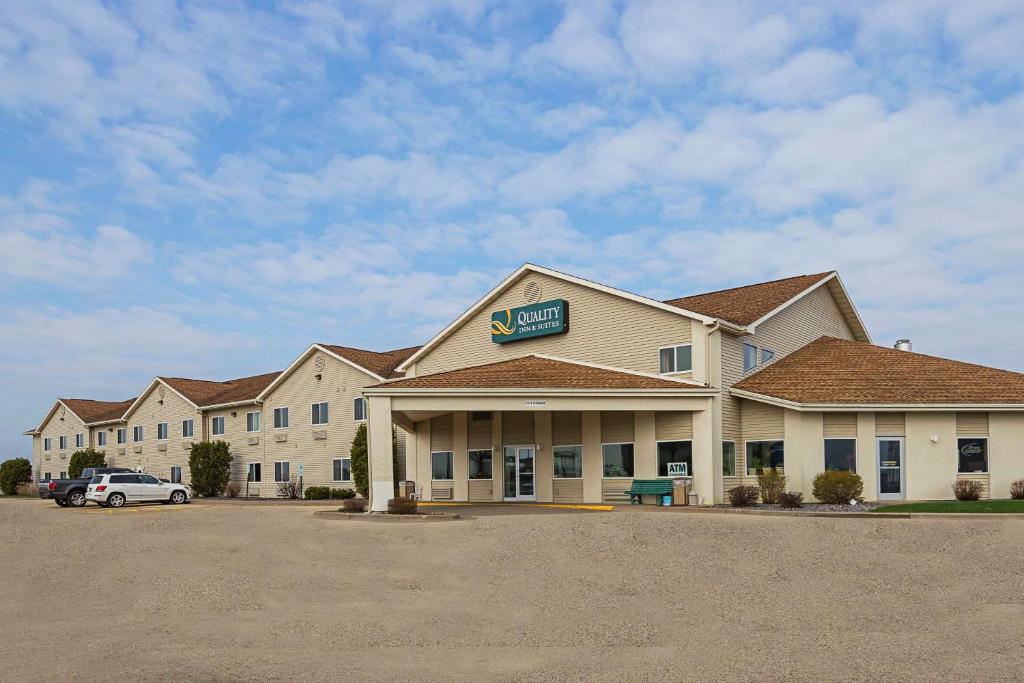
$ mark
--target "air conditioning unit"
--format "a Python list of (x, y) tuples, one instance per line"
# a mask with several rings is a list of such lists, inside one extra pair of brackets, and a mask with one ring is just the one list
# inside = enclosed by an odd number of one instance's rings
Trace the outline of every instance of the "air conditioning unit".
[(157, 445), (158, 451), (166, 451), (167, 449), (167, 444), (165, 443), (161, 443)]
[(63, 452), (59, 453), (59, 458), (62, 459), (62, 460), (67, 458), (67, 454), (66, 452)]
[(126, 454), (126, 449), (123, 447), (119, 447), (117, 450), (117, 454), (122, 456)]
[(44, 459), (46, 460), (50, 460), (51, 458), (51, 454), (49, 453), (45, 453), (44, 455)]
[(257, 436), (251, 436), (247, 438), (247, 441), (248, 445), (258, 445), (259, 443), (259, 437)]
[(133, 452), (139, 454), (143, 453), (143, 447), (138, 445), (137, 445), (133, 447)]
[(287, 433), (275, 433), (275, 442), (281, 443), (283, 442), (287, 442), (288, 438)]
[(314, 430), (313, 433), (313, 440), (327, 440), (327, 430)]

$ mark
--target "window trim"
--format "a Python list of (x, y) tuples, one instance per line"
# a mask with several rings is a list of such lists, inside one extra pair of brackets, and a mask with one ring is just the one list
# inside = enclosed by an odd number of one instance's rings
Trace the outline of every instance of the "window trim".
[[(609, 479), (635, 479), (636, 477), (635, 471), (636, 459), (636, 441), (630, 442), (601, 442), (602, 466), (601, 470), (602, 472), (602, 480)], [(610, 446), (613, 445), (633, 445), (633, 451), (634, 461), (633, 465), (634, 473), (628, 476), (624, 476), (606, 477), (604, 474), (604, 469), (603, 450), (606, 445)]]
[[(691, 446), (691, 462), (693, 459), (693, 441), (692, 437), (689, 439), (667, 439), (655, 440), (655, 445), (656, 445), (654, 462), (656, 471), (658, 467), (658, 458), (657, 445), (663, 443), (673, 443), (688, 442)], [(677, 478), (673, 476), (656, 474), (656, 479), (672, 479)], [(692, 478), (694, 475), (691, 470), (686, 476)]]
[[(467, 481), (493, 481), (494, 479), (493, 475), (494, 469), (494, 447), (488, 448), (479, 448), (467, 449)], [(474, 452), (489, 452), (491, 456), (491, 476), (487, 478), (477, 478), (471, 477), (468, 470), (469, 460), (469, 454)], [(454, 459), (453, 461), (453, 476), (454, 474)]]
[[(290, 476), (291, 473), (290, 468), (290, 461), (280, 461), (274, 460), (274, 479), (273, 483), (286, 483), (291, 481)], [(288, 464), (288, 479), (282, 480), (278, 479), (278, 464)]]
[[(318, 401), (310, 404), (311, 410), (310, 414), (311, 418), (311, 426), (316, 427), (321, 427), (329, 424), (330, 414), (329, 401)], [(322, 409), (317, 411), (317, 421), (313, 422), (314, 412), (314, 408), (327, 405), (328, 419), (326, 422), (320, 421), (321, 417)]]
[[(762, 346), (759, 347), (758, 362), (759, 366), (773, 362), (777, 354), (776, 350)], [(767, 358), (764, 357), (766, 353), (771, 355)]]
[[(688, 374), (692, 374), (693, 370), (693, 342), (689, 342), (659, 347), (658, 350), (659, 370), (657, 374), (669, 376)], [(675, 350), (684, 346), (690, 347), (691, 355), (691, 368), (688, 370), (674, 370), (666, 372), (662, 372), (660, 366), (660, 361), (661, 351), (668, 349), (672, 349), (674, 351), (673, 356), (673, 366), (676, 365), (677, 356)]]
[(79, 432), (75, 434), (75, 448), (80, 449), (85, 447), (85, 442), (84, 433)]
[[(132, 443), (144, 443), (144, 425), (136, 425), (132, 427), (133, 431), (132, 439)], [(136, 437), (136, 431), (138, 432), (139, 438)]]
[[(246, 483), (258, 483), (256, 484), (262, 483), (262, 461), (251, 461), (246, 463)], [(252, 471), (254, 465), (259, 467), (260, 479), (256, 480), (257, 479), (250, 480), (249, 477)]]
[[(454, 450), (445, 450), (435, 451), (431, 450), (430, 455), (431, 477), (430, 481), (435, 482), (454, 482)], [(442, 453), (446, 453), (451, 457), (452, 471), (452, 479), (434, 479), (433, 476), (434, 472), (433, 467), (433, 455)], [(492, 461), (492, 474), (493, 472), (493, 459)]]
[[(551, 446), (552, 456), (552, 480), (556, 479), (562, 481), (582, 481), (583, 463), (583, 444), (558, 444)], [(560, 477), (555, 475), (554, 470), (554, 450), (557, 448), (580, 448), (580, 465), (581, 477)]]
[(58, 450), (62, 451), (67, 450), (67, 435), (58, 435)]
[[(352, 475), (351, 460), (351, 456), (345, 456), (332, 459), (332, 482), (343, 483), (350, 483), (354, 481)], [(343, 461), (348, 459), (349, 463), (349, 479), (340, 479), (334, 478), (334, 463)], [(341, 469), (344, 471), (344, 468)]]
[[(181, 429), (181, 438), (185, 439), (188, 438), (194, 438), (194, 418), (187, 418), (182, 420)], [(190, 432), (187, 436), (185, 433), (185, 427), (186, 422), (190, 424)]]
[(116, 430), (116, 445), (125, 445), (128, 443), (127, 436), (127, 427), (121, 427)]
[[(226, 421), (225, 416), (221, 415), (222, 416), (211, 416), (210, 421), (210, 433), (211, 437), (218, 436), (226, 436)], [(222, 430), (220, 433), (216, 433), (215, 427), (217, 420), (221, 420)]]
[[(249, 434), (259, 433), (261, 430), (261, 411), (246, 411), (246, 433)], [(249, 416), (257, 415), (257, 427), (254, 431), (249, 429)]]
[[(854, 441), (854, 470), (851, 472), (855, 474), (858, 472), (856, 468), (857, 464), (858, 447), (859, 447), (858, 439), (855, 435), (854, 437), (823, 437), (823, 441), (836, 440)], [(829, 471), (825, 461), (826, 455), (823, 448), (823, 458), (822, 462), (823, 466), (823, 471)], [(841, 471), (851, 471), (849, 470), (838, 470)]]
[(107, 433), (101, 429), (97, 431), (96, 435), (97, 447), (106, 447), (107, 443)]
[[(744, 374), (745, 373), (754, 371), (760, 366), (760, 346), (744, 341), (742, 344), (742, 356), (741, 361)], [(747, 368), (746, 359), (746, 349), (747, 347), (754, 349), (754, 364)]]
[[(968, 436), (956, 435), (957, 444), (956, 448), (957, 458), (957, 476), (961, 476), (990, 475), (990, 465), (989, 458), (990, 454), (989, 443), (989, 436)], [(979, 472), (960, 472), (960, 447), (959, 440), (985, 440), (985, 471)]]
[[(770, 439), (752, 439), (743, 441), (744, 449), (744, 460), (743, 477), (757, 477), (756, 473), (752, 474), (748, 472), (749, 469), (747, 465), (747, 444), (752, 443), (758, 443), (765, 442), (769, 443), (778, 441), (783, 444), (783, 456), (785, 461), (785, 444), (786, 440), (784, 438), (774, 439), (768, 438)], [(781, 469), (781, 473), (785, 474), (785, 463)]]
[[(733, 475), (725, 475), (723, 470), (723, 478), (728, 477), (733, 478), (737, 478), (741, 476), (736, 474), (736, 446), (737, 442), (733, 439), (722, 439), (722, 444), (731, 443), (733, 444)], [(724, 462), (724, 447), (723, 449), (723, 464)]]
[[(274, 425), (273, 429), (278, 430), (290, 429), (290, 413), (289, 406), (279, 406), (272, 409), (272, 422)], [(284, 410), (285, 412), (287, 425), (280, 427), (277, 426), (277, 411)]]
[(52, 437), (43, 437), (43, 448), (44, 452), (48, 452), (52, 450)]
[[(170, 483), (175, 484), (182, 484), (182, 474), (183, 468), (179, 465), (180, 466), (171, 465), (170, 468), (170, 474), (169, 479)], [(178, 471), (178, 481), (174, 481), (174, 471), (176, 468)]]
[[(157, 441), (169, 441), (169, 422), (158, 422), (157, 425)], [(163, 426), (165, 435), (162, 439), (160, 436), (161, 426)]]
[[(368, 406), (365, 397), (360, 396), (353, 398), (353, 418), (354, 422), (358, 423), (367, 421), (368, 417)], [(356, 405), (362, 405), (362, 417), (357, 417), (356, 409)]]

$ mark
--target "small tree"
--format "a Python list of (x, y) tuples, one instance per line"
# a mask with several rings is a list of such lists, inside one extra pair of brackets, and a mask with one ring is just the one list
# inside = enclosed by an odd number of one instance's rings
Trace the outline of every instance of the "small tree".
[(368, 467), (368, 454), (367, 431), (366, 422), (360, 424), (354, 437), (350, 451), (352, 474), (353, 482), (359, 494), (364, 497), (368, 496), (369, 490)]
[(208, 497), (222, 495), (230, 480), (232, 459), (229, 443), (219, 440), (212, 442), (197, 442), (192, 444), (189, 459), (189, 466), (192, 490), (198, 495)]
[(32, 481), (32, 469), (31, 464), (26, 458), (14, 458), (0, 463), (0, 490), (5, 495), (16, 495), (18, 486)]
[(77, 451), (73, 453), (70, 459), (68, 469), (68, 474), (69, 478), (76, 479), (80, 477), (84, 469), (89, 468), (106, 467), (105, 455), (90, 447), (86, 449)]
[(758, 470), (757, 477), (759, 491), (762, 502), (766, 504), (777, 504), (779, 501), (779, 495), (785, 491), (786, 479), (775, 467), (765, 470)]

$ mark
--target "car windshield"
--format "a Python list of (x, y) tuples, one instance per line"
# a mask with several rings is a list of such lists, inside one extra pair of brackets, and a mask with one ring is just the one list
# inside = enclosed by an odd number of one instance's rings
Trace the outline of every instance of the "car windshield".
[(98, 475), (94, 476), (90, 479), (89, 484), (97, 484), (101, 482), (103, 478), (103, 475)]

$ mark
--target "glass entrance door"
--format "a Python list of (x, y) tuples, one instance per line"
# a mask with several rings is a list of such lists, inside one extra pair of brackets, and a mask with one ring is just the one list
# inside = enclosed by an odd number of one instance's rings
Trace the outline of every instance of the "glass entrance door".
[(877, 439), (878, 461), (878, 499), (902, 499), (904, 495), (904, 479), (903, 474), (904, 452), (904, 439), (899, 437)]
[(504, 499), (508, 501), (536, 501), (535, 486), (535, 446), (506, 446), (503, 450), (503, 479)]

